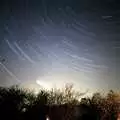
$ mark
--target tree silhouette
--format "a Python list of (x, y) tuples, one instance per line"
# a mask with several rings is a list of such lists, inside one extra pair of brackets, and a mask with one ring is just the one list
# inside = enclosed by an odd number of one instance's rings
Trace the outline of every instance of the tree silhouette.
[(39, 120), (37, 119), (45, 120), (47, 115), (48, 116), (49, 116), (51, 120), (74, 120), (72, 119), (79, 120), (84, 120), (88, 119), (97, 120), (116, 120), (116, 116), (119, 111), (119, 104), (117, 99), (120, 97), (120, 95), (111, 90), (110, 90), (106, 96), (101, 95), (103, 94), (98, 93), (94, 93), (92, 97), (87, 97), (80, 99), (84, 94), (74, 90), (72, 84), (67, 84), (62, 90), (58, 89), (45, 90), (41, 89), (37, 95), (36, 95), (31, 91), (24, 89), (18, 87), (20, 86), (4, 87), (0, 87), (0, 113), (1, 117), (5, 120), (9, 119), (16, 120), (27, 120), (25, 119), (34, 120)]
[(21, 112), (22, 108), (23, 103), (24, 105), (25, 92), (20, 89), (18, 89), (18, 86), (13, 86), (9, 88), (2, 88), (1, 86), (0, 91), (0, 111), (1, 115), (5, 120), (9, 118), (8, 117), (14, 120), (16, 119), (20, 119), (20, 118), (22, 111)]

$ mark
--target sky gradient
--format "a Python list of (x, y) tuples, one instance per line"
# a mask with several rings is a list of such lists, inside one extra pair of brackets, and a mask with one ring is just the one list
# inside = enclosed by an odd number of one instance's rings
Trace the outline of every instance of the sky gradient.
[(13, 0), (9, 1), (5, 0), (4, 2), (1, 2), (0, 32), (0, 57), (1, 61), (0, 66), (0, 85), (9, 85), (21, 83), (25, 85), (36, 84), (35, 81), (39, 79), (47, 85), (56, 84), (59, 86), (63, 86), (63, 83), (67, 82), (71, 82), (76, 84), (77, 88), (84, 89), (89, 89), (93, 91), (100, 89), (106, 89), (104, 90), (112, 89), (116, 90), (119, 89), (120, 81), (119, 69), (120, 63), (120, 21), (120, 10), (118, 5), (120, 5), (118, 1), (107, 0), (103, 2), (98, 0), (89, 2), (89, 0), (67, 0), (63, 2), (58, 0), (54, 1), (55, 0), (35, 0), (31, 1), (27, 0), (26, 1), (22, 0), (16, 2)]

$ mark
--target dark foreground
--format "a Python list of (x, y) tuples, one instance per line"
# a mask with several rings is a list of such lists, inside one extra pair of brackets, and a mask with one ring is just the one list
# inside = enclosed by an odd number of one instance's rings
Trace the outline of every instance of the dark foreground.
[[(117, 120), (118, 114), (120, 112), (119, 107), (120, 105), (117, 99), (118, 99), (119, 95), (111, 91), (105, 96), (104, 97), (99, 94), (100, 93), (96, 93), (90, 98), (84, 98), (80, 100), (82, 101), (77, 101), (77, 99), (73, 98), (71, 92), (72, 94), (71, 89), (67, 89), (69, 90), (65, 92), (67, 93), (52, 92), (40, 91), (40, 92), (37, 96), (32, 93), (33, 92), (28, 92), (20, 89), (16, 87), (6, 88), (0, 87), (0, 120), (9, 120), (7, 119), (14, 120), (46, 120), (47, 117), (51, 120)], [(63, 103), (66, 99), (66, 103), (63, 104)]]

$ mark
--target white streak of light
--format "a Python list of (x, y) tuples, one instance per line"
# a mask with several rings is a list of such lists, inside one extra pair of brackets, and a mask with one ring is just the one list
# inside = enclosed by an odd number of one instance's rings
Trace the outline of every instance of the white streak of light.
[(20, 80), (8, 69), (5, 65), (0, 62), (0, 65), (7, 71), (10, 76), (14, 77), (17, 81), (18, 82), (20, 82)]
[(11, 44), (9, 41), (10, 40), (5, 40), (8, 45), (13, 52), (16, 53), (17, 56), (24, 60), (17, 51)]
[(15, 45), (18, 49), (25, 57), (27, 60), (33, 64), (36, 63), (24, 52), (16, 42), (14, 42)]

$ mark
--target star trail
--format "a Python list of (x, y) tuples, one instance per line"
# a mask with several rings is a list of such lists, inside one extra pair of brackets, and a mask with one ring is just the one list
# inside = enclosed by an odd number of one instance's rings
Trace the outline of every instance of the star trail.
[[(46, 83), (47, 86), (54, 84), (61, 86), (67, 82), (71, 82), (75, 84), (77, 88), (84, 89), (89, 89), (93, 91), (100, 89), (115, 89), (115, 90), (119, 88), (119, 73), (120, 57), (119, 59), (120, 43), (119, 41), (120, 37), (120, 15), (119, 17), (120, 10), (114, 7), (114, 4), (110, 1), (100, 2), (100, 7), (97, 7), (98, 3), (93, 0), (90, 2), (86, 0), (86, 3), (81, 0), (81, 5), (77, 0), (73, 1), (72, 0), (63, 2), (58, 1), (58, 3), (53, 0), (51, 2), (46, 0), (34, 1), (28, 1), (30, 0), (15, 2), (14, 0), (10, 1), (1, 2), (2, 6), (0, 24), (0, 34), (1, 38), (0, 43), (0, 56), (1, 60), (0, 65), (0, 74), (1, 78), (0, 83), (1, 85), (24, 84), (35, 83), (38, 79), (42, 82)], [(96, 6), (93, 6), (92, 2), (94, 2)], [(87, 6), (87, 2), (88, 2), (90, 6)], [(6, 61), (2, 61), (3, 58)], [(109, 8), (111, 5), (111, 9)]]

